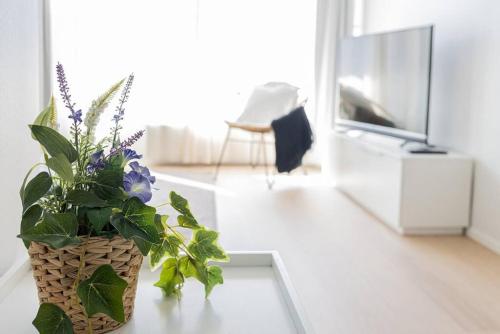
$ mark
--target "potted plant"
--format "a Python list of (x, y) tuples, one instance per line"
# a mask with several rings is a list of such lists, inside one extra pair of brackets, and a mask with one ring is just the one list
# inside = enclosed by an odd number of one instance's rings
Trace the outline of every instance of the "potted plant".
[[(156, 181), (147, 168), (139, 164), (140, 155), (130, 147), (144, 135), (142, 130), (120, 141), (121, 123), (134, 78), (133, 74), (116, 83), (94, 101), (83, 119), (82, 111), (73, 103), (63, 66), (59, 63), (56, 67), (60, 93), (71, 120), (70, 140), (58, 132), (56, 107), (54, 97), (30, 126), (32, 136), (41, 146), (45, 162), (36, 164), (28, 173), (20, 189), (23, 211), (19, 236), (28, 249), (39, 298), (40, 306), (33, 324), (40, 333), (105, 333), (117, 328), (129, 320), (132, 315), (139, 272), (144, 256), (148, 255), (151, 268), (163, 267), (156, 285), (168, 296), (179, 294), (185, 280), (191, 276), (204, 284), (207, 298), (215, 285), (223, 283), (222, 270), (211, 262), (227, 261), (228, 257), (218, 243), (218, 233), (199, 224), (190, 209), (187, 200), (174, 192), (170, 192), (168, 202), (178, 213), (175, 225), (167, 222), (168, 216), (158, 213), (156, 208), (145, 204), (152, 198), (152, 185)], [(97, 141), (95, 137), (96, 127), (103, 112), (123, 85), (109, 135)], [(179, 229), (191, 231), (190, 242)]]

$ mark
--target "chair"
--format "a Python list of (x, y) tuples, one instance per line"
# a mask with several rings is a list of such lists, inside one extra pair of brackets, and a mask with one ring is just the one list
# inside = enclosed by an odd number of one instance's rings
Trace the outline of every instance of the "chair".
[[(267, 158), (266, 145), (274, 142), (266, 142), (265, 138), (266, 134), (272, 133), (271, 122), (276, 119), (288, 113), (298, 105), (298, 88), (287, 83), (277, 82), (270, 82), (263, 85), (255, 87), (249, 99), (243, 112), (236, 121), (225, 121), (228, 126), (227, 132), (217, 164), (214, 179), (217, 179), (227, 146), (228, 141), (243, 141), (230, 138), (233, 129), (241, 130), (250, 133), (253, 138), (249, 141), (242, 142), (250, 143), (250, 163), (254, 168), (259, 162), (261, 153), (265, 169), (266, 182), (270, 190), (272, 188), (274, 181), (271, 177)], [(258, 144), (257, 158), (257, 162), (254, 164), (253, 157), (254, 144)], [(254, 140), (255, 135), (259, 136), (259, 140)]]

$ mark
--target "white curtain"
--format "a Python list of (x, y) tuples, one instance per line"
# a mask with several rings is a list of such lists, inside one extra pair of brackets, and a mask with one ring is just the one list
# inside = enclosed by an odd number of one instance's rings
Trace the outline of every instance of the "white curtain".
[[(314, 75), (314, 46), (316, 3), (310, 0), (83, 0), (51, 0), (51, 44), (53, 65), (59, 61), (65, 66), (73, 96), (79, 108), (86, 109), (94, 98), (114, 82), (134, 71), (136, 79), (126, 111), (124, 133), (132, 133), (135, 129), (148, 127), (147, 151), (149, 160), (155, 163), (212, 163), (216, 161), (225, 131), (224, 119), (235, 120), (242, 111), (245, 101), (254, 86), (270, 81), (285, 81), (302, 88), (302, 95), (313, 97)], [(235, 143), (227, 152), (228, 162), (249, 162), (249, 148)], [(103, 121), (110, 120), (112, 109), (103, 117)], [(108, 123), (99, 130), (101, 134), (106, 134)]]
[(315, 91), (316, 111), (315, 116), (317, 145), (315, 152), (319, 155), (317, 159), (326, 170), (330, 170), (328, 155), (328, 146), (329, 136), (332, 131), (336, 106), (337, 91), (336, 86), (336, 54), (338, 41), (345, 32), (346, 25), (350, 26), (349, 11), (348, 9), (350, 0), (317, 0), (316, 36), (315, 61)]

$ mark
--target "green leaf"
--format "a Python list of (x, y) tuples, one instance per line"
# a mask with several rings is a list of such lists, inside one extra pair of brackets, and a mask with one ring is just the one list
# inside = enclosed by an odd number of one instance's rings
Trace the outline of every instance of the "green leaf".
[(88, 209), (86, 213), (89, 221), (92, 226), (96, 232), (100, 232), (106, 224), (110, 222), (110, 220), (112, 213), (112, 208), (108, 207), (104, 207), (106, 208), (98, 208)]
[(180, 226), (187, 228), (196, 229), (202, 227), (198, 223), (195, 218), (192, 214), (190, 210), (188, 201), (184, 198), (176, 193), (172, 191), (170, 194), (170, 201), (173, 208), (182, 214), (176, 218)]
[(183, 227), (187, 228), (196, 229), (201, 227), (198, 223), (194, 217), (190, 217), (185, 215), (181, 215), (177, 217), (178, 224)]
[(74, 181), (74, 177), (72, 168), (71, 164), (64, 154), (58, 154), (50, 158), (46, 161), (47, 166), (55, 172), (64, 180), (71, 183)]
[(122, 189), (123, 185), (123, 169), (117, 169), (115, 170), (103, 170), (99, 172), (96, 178), (95, 193), (101, 198), (106, 200), (113, 199), (123, 199), (126, 197)]
[(179, 238), (174, 235), (166, 235), (159, 246), (158, 244), (152, 245), (149, 255), (149, 263), (152, 270), (156, 270), (158, 266), (164, 258), (168, 256), (175, 257), (179, 256), (179, 247), (182, 242)]
[(179, 260), (179, 269), (186, 278), (192, 277), (198, 279), (198, 280), (203, 281), (203, 277), (204, 276), (199, 273), (203, 274), (199, 267), (200, 267), (196, 260), (191, 258), (188, 256), (182, 256)]
[(207, 298), (210, 294), (214, 286), (218, 284), (223, 284), (222, 269), (218, 266), (209, 266), (207, 269), (207, 280), (205, 284), (205, 297)]
[(48, 192), (52, 185), (52, 180), (47, 172), (41, 172), (28, 182), (22, 193), (23, 212), (30, 206), (37, 201), (44, 195)]
[(35, 318), (32, 323), (37, 330), (41, 334), (70, 334), (74, 333), (73, 330), (72, 322), (62, 309), (57, 306), (53, 304), (47, 303), (42, 303), (39, 307), (39, 309)]
[(183, 283), (184, 279), (181, 272), (179, 270), (178, 266), (177, 259), (173, 258), (169, 258), (163, 263), (162, 270), (160, 274), (160, 280), (153, 285), (160, 288), (161, 288), (166, 296), (169, 296), (179, 291), (179, 285)]
[(141, 252), (144, 256), (147, 256), (151, 249), (154, 244), (146, 239), (139, 236), (135, 236), (131, 238), (137, 246)]
[(169, 216), (167, 215), (165, 215), (155, 214), (154, 222), (158, 232), (161, 236), (164, 236), (167, 226), (166, 222), (167, 222)]
[(98, 197), (97, 195), (90, 191), (82, 190), (75, 189), (68, 192), (66, 199), (67, 201), (76, 206), (93, 207), (104, 207), (108, 205), (106, 201)]
[(182, 214), (189, 215), (187, 216), (192, 216), (191, 212), (190, 211), (188, 201), (184, 198), (173, 191), (171, 191), (169, 196), (171, 204), (174, 209)]
[(53, 157), (59, 154), (63, 154), (68, 160), (71, 163), (77, 160), (78, 156), (77, 152), (73, 146), (65, 137), (60, 134), (55, 130), (45, 126), (37, 125), (30, 125), (32, 133), (35, 138), (46, 150)]
[(116, 274), (111, 265), (101, 265), (92, 275), (89, 279), (82, 281), (77, 288), (77, 293), (89, 318), (97, 313), (103, 313), (109, 316), (113, 319), (119, 322), (124, 322), (125, 318), (124, 314), (123, 297), (123, 293), (127, 286), (127, 282)]
[(133, 239), (143, 255), (147, 255), (152, 245), (153, 244), (160, 244), (160, 236), (155, 225), (155, 217), (156, 209), (152, 207), (148, 206), (143, 203), (136, 197), (132, 197), (125, 201), (122, 212), (113, 216), (110, 223), (117, 229), (124, 238), (129, 239)]
[[(127, 219), (121, 214), (114, 214), (111, 218), (111, 224), (117, 229), (121, 236), (127, 239), (133, 239), (139, 249), (144, 256), (147, 255), (151, 247), (151, 242), (147, 241), (152, 237), (144, 229)], [(140, 242), (144, 240), (146, 242)]]
[(20, 234), (19, 237), (26, 241), (33, 241), (45, 243), (55, 250), (71, 244), (76, 244), (80, 243), (80, 239), (76, 237), (78, 228), (77, 220), (75, 215), (70, 213), (63, 213), (53, 214), (46, 212), (42, 221), (24, 233)]
[[(28, 208), (24, 214), (23, 214), (21, 222), (21, 231), (20, 229), (21, 234), (25, 233), (35, 226), (35, 225), (40, 219), (43, 212), (43, 209), (37, 204)], [(27, 249), (29, 247), (30, 243), (29, 241), (23, 241)]]
[(41, 165), (44, 165), (41, 163), (35, 163), (37, 164), (33, 165), (27, 173), (20, 188), (20, 190), (19, 192), (21, 200), (23, 200), (24, 196), (25, 187), (29, 177), (35, 168)]
[(209, 266), (188, 256), (184, 256), (179, 259), (179, 271), (187, 278), (192, 277), (196, 279), (202, 283), (205, 287), (205, 297), (209, 296), (214, 286), (218, 284), (223, 284), (222, 269), (217, 266)]
[(194, 232), (192, 240), (188, 246), (188, 250), (194, 257), (202, 262), (207, 262), (205, 261), (212, 260), (227, 261), (228, 258), (223, 249), (219, 246), (217, 242), (218, 236), (218, 232), (210, 230), (200, 229)]
[(126, 200), (123, 206), (123, 210), (122, 211), (124, 216), (129, 220), (139, 225), (155, 226), (154, 223), (156, 209), (147, 205), (143, 203), (137, 197), (133, 197)]

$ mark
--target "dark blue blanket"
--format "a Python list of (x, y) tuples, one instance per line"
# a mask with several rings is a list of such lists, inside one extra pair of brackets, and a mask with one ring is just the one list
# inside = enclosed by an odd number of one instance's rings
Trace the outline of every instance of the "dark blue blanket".
[(304, 107), (301, 106), (281, 118), (274, 120), (271, 124), (275, 134), (276, 166), (279, 172), (289, 172), (301, 165), (303, 156), (311, 147), (313, 140), (313, 134), (305, 112)]

